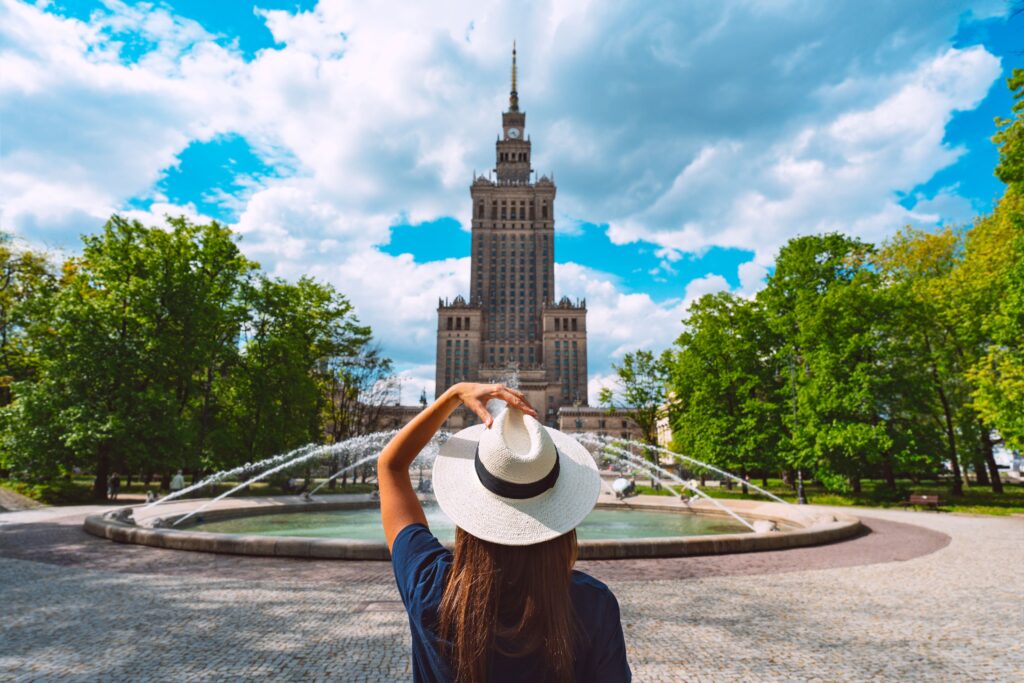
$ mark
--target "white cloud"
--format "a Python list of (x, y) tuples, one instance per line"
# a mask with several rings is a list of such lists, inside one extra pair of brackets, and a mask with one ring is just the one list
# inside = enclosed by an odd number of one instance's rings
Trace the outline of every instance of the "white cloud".
[[(696, 250), (713, 245), (755, 249), (761, 264), (768, 263), (782, 244), (796, 234), (835, 230), (877, 241), (907, 222), (961, 218), (963, 203), (929, 204), (924, 211), (907, 210), (898, 204), (898, 194), (927, 181), (939, 170), (953, 163), (964, 151), (944, 144), (945, 127), (955, 111), (975, 108), (999, 75), (999, 61), (981, 47), (959, 50), (949, 49), (895, 80), (894, 90), (871, 107), (850, 110), (803, 128), (769, 146), (731, 140), (709, 143), (684, 167), (661, 196), (637, 212), (612, 221), (610, 236), (619, 243), (642, 239), (680, 250)], [(953, 217), (933, 211), (940, 206), (957, 212)]]
[(980, 212), (970, 200), (957, 193), (958, 186), (940, 188), (932, 197), (928, 197), (921, 193), (915, 194), (915, 202), (910, 214), (914, 222), (920, 224), (937, 224), (941, 222), (955, 224), (966, 224), (972, 221)]
[[(554, 171), (559, 182), (559, 230), (579, 230), (578, 221), (610, 224), (609, 237), (618, 245), (643, 238), (658, 245), (655, 277), (672, 276), (683, 256), (719, 246), (754, 250), (755, 258), (739, 267), (739, 293), (749, 296), (761, 286), (777, 248), (794, 234), (835, 229), (876, 240), (907, 222), (961, 221), (971, 208), (952, 186), (905, 208), (896, 201), (964, 152), (942, 142), (952, 112), (974, 108), (999, 74), (999, 61), (983, 48), (949, 49), (949, 37), (960, 19), (960, 8), (924, 1), (881, 4), (864, 13), (859, 2), (829, 3), (798, 13), (786, 2), (734, 7), (712, 3), (543, 2), (527, 6), (502, 2), (364, 3), (323, 0), (310, 12), (259, 10), (278, 44), (246, 62), (232, 45), (162, 7), (110, 3), (86, 22), (61, 18), (15, 0), (0, 0), (0, 114), (4, 122), (2, 227), (37, 241), (68, 243), (135, 199), (155, 199), (149, 210), (130, 215), (152, 219), (171, 209), (198, 215), (195, 206), (173, 207), (154, 187), (190, 143), (239, 134), (267, 161), (294, 169), (290, 177), (253, 179), (232, 202), (244, 250), (277, 276), (313, 275), (337, 284), (415, 380), (432, 384), (436, 298), (468, 293), (468, 258), (418, 264), (408, 256), (389, 256), (376, 249), (399, 216), (415, 223), (449, 215), (468, 223), (470, 176), (489, 167), (507, 91), (508, 46), (520, 36), (520, 93), (539, 171)], [(693, 280), (679, 299), (662, 302), (631, 292), (609, 275), (565, 262), (557, 267), (558, 291), (588, 298), (591, 370), (596, 379), (627, 350), (665, 347), (676, 337), (688, 303), (702, 293), (729, 288), (720, 274)], [(133, 34), (156, 48), (129, 60), (123, 41)], [(977, 6), (975, 16), (992, 14), (995, 6)]]
[[(194, 139), (205, 139), (228, 128), (236, 110), (232, 85), (243, 62), (238, 57), (214, 43), (198, 24), (169, 15), (163, 8), (144, 12), (114, 2), (115, 14), (101, 14), (89, 24), (72, 19), (63, 19), (12, 0), (1, 0), (0, 13), (0, 116), (4, 123), (3, 163), (0, 167), (0, 196), (4, 197), (3, 227), (39, 240), (69, 241), (101, 224), (130, 198), (149, 196), (162, 171), (177, 164), (177, 155)], [(159, 46), (134, 66), (120, 62), (120, 42), (109, 37), (129, 30)]]
[(425, 391), (428, 401), (433, 401), (435, 385), (435, 368), (433, 362), (426, 364), (419, 364), (399, 371), (401, 400), (402, 405), (415, 405), (419, 403), (421, 393)]
[(642, 349), (658, 352), (670, 346), (679, 334), (689, 306), (702, 295), (718, 291), (727, 291), (731, 288), (722, 276), (714, 274), (693, 280), (687, 287), (683, 298), (664, 302), (655, 302), (649, 295), (642, 293), (624, 293), (610, 275), (573, 263), (556, 264), (555, 274), (559, 296), (567, 295), (571, 298), (585, 298), (587, 303), (588, 357), (592, 377), (589, 383), (590, 400), (595, 402), (602, 383), (596, 379), (610, 376), (611, 363), (620, 361), (625, 353)]

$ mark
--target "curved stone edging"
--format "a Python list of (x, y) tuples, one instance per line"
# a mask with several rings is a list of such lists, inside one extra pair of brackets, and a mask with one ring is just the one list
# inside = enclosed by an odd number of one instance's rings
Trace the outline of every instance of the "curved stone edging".
[[(599, 540), (580, 540), (579, 557), (584, 560), (669, 557), (742, 553), (803, 547), (831, 543), (859, 535), (864, 528), (859, 520), (852, 516), (781, 504), (738, 500), (718, 500), (748, 519), (766, 519), (778, 523), (785, 530), (772, 532), (682, 537)], [(171, 515), (149, 513), (142, 505), (131, 510), (141, 516), (137, 524), (126, 523), (110, 513), (86, 517), (83, 527), (90, 534), (117, 542), (171, 549), (242, 555), (354, 560), (390, 560), (385, 543), (349, 539), (223, 534), (182, 529), (154, 528), (151, 524), (172, 522), (187, 513), (199, 501), (191, 500), (166, 506)], [(367, 495), (351, 495), (304, 501), (298, 497), (263, 499), (236, 499), (228, 506), (203, 512), (205, 520), (317, 510), (358, 509), (377, 505)], [(641, 496), (624, 502), (603, 499), (598, 506), (666, 510), (721, 516), (727, 515), (706, 500), (689, 504), (659, 496)]]

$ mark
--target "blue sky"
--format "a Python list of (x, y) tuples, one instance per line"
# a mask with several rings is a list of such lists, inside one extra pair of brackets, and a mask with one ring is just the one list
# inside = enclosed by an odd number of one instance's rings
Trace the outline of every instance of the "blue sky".
[(405, 375), (408, 401), (433, 390), (433, 341), (436, 301), (468, 291), (468, 188), (472, 175), (493, 167), (493, 144), (507, 100), (509, 47), (514, 38), (520, 47), (520, 93), (538, 172), (553, 173), (558, 185), (556, 253), (558, 294), (586, 297), (590, 308), (592, 396), (624, 351), (665, 347), (679, 334), (688, 304), (702, 293), (728, 289), (749, 296), (761, 286), (779, 247), (795, 235), (838, 229), (877, 242), (908, 222), (926, 228), (965, 223), (990, 208), (1003, 189), (994, 177), (993, 118), (1010, 112), (1005, 77), (1020, 66), (1024, 16), (1010, 18), (1006, 3), (921, 0), (862, 2), (513, 2), (363, 3), (329, 0), (243, 2), (0, 1), (0, 195), (2, 228), (38, 245), (73, 253), (82, 233), (94, 231), (115, 210), (156, 224), (167, 212), (226, 221), (240, 233), (242, 248), (270, 272), (290, 279), (306, 272), (333, 283), (350, 296)]

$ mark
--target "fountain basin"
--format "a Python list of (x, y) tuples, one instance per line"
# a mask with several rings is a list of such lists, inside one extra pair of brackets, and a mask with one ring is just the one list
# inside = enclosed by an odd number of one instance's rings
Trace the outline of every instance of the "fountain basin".
[[(739, 500), (718, 500), (746, 519), (770, 521), (781, 530), (685, 536), (601, 539), (580, 538), (579, 555), (581, 559), (614, 559), (703, 555), (778, 550), (831, 543), (858, 535), (863, 527), (855, 517), (827, 512), (813, 507)], [(170, 528), (173, 523), (207, 501), (193, 499), (179, 501), (148, 508), (141, 506), (133, 508), (134, 524), (115, 513), (89, 516), (83, 527), (89, 533), (115, 541), (172, 549), (244, 555), (359, 560), (389, 560), (388, 549), (382, 541), (339, 538), (201, 532), (201, 527)], [(206, 523), (261, 515), (369, 509), (379, 504), (368, 495), (324, 495), (308, 501), (298, 497), (232, 498), (222, 500), (202, 513), (202, 520)], [(685, 501), (663, 496), (640, 496), (621, 501), (603, 494), (597, 506), (602, 509), (624, 509), (695, 514), (725, 523), (732, 518), (707, 501)], [(770, 526), (754, 523), (759, 529)]]

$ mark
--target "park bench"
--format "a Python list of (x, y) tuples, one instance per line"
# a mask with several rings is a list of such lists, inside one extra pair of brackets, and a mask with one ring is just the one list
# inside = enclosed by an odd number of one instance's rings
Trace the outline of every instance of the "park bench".
[(938, 495), (916, 494), (911, 494), (908, 500), (903, 503), (904, 508), (911, 506), (917, 507), (922, 506), (930, 507), (937, 512), (942, 502)]

